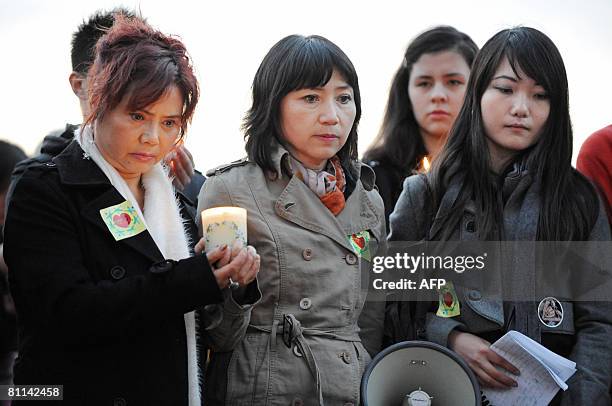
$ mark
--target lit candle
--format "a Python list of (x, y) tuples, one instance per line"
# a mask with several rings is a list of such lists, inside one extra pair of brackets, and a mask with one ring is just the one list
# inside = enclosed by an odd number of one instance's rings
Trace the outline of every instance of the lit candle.
[(426, 173), (429, 171), (430, 167), (430, 162), (427, 156), (424, 156), (421, 163), (421, 171), (422, 173)]
[(238, 207), (217, 207), (203, 210), (201, 214), (202, 218), (203, 232), (205, 240), (207, 252), (226, 244), (231, 247), (236, 239), (242, 242), (242, 246), (246, 246), (247, 240), (247, 213), (246, 209)]

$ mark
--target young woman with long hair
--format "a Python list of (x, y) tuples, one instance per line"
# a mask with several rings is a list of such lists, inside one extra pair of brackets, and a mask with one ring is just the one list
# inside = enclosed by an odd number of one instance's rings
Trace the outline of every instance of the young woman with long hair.
[[(610, 232), (603, 209), (593, 186), (571, 166), (572, 132), (569, 111), (567, 76), (562, 58), (554, 43), (544, 34), (534, 28), (520, 27), (500, 31), (484, 45), (474, 62), (463, 105), (446, 145), (429, 174), (408, 178), (394, 212), (390, 217), (391, 231), (389, 239), (395, 241), (441, 240), (520, 241), (577, 241), (610, 240)], [(419, 325), (420, 336), (451, 348), (464, 358), (484, 386), (509, 389), (517, 382), (497, 367), (516, 374), (515, 368), (488, 347), (508, 330), (518, 330), (577, 363), (579, 371), (568, 381), (569, 389), (554, 399), (565, 405), (590, 404), (610, 404), (608, 392), (612, 376), (612, 354), (608, 342), (612, 329), (612, 308), (608, 302), (565, 301), (561, 298), (559, 303), (565, 316), (560, 325), (551, 327), (539, 321), (537, 292), (531, 300), (516, 300), (514, 296), (502, 300), (471, 290), (466, 286), (456, 286), (461, 313), (448, 318), (436, 315), (435, 305)], [(502, 275), (502, 292), (535, 292), (536, 267), (509, 266), (507, 274)]]
[(403, 180), (421, 167), (424, 158), (432, 159), (436, 157), (444, 143), (461, 107), (470, 69), (478, 48), (469, 36), (449, 26), (439, 26), (426, 31), (415, 38), (406, 49), (403, 60), (392, 81), (382, 126), (378, 135), (364, 155), (363, 160), (374, 169), (376, 176), (376, 183), (385, 204), (385, 217), (388, 225), (388, 219), (401, 192)]

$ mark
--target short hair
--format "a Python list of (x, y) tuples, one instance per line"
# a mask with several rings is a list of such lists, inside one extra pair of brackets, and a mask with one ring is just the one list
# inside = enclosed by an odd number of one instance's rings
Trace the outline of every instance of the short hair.
[(467, 65), (471, 67), (478, 50), (477, 46), (468, 35), (450, 26), (438, 26), (420, 34), (408, 45), (401, 63), (394, 76), (390, 89), (382, 126), (378, 134), (364, 155), (364, 161), (372, 160), (385, 161), (408, 175), (415, 168), (417, 163), (427, 154), (412, 107), (408, 91), (409, 79), (413, 66), (423, 54), (427, 54), (453, 50), (463, 57)]
[(87, 75), (87, 73), (94, 60), (95, 46), (100, 37), (104, 35), (114, 24), (116, 14), (121, 14), (129, 18), (134, 18), (137, 14), (127, 9), (120, 6), (109, 11), (104, 11), (98, 10), (87, 19), (83, 21), (72, 35), (71, 46), (71, 54), (72, 70), (83, 75)]
[(17, 163), (27, 158), (27, 157), (23, 150), (19, 147), (6, 141), (0, 140), (0, 193), (8, 189), (12, 172)]
[(129, 19), (121, 14), (116, 14), (114, 26), (97, 42), (94, 63), (88, 73), (90, 114), (85, 123), (90, 124), (101, 118), (120, 104), (124, 97), (128, 97), (127, 105), (129, 109), (139, 110), (157, 101), (173, 85), (177, 86), (183, 96), (183, 105), (180, 135), (182, 138), (193, 115), (199, 96), (199, 88), (190, 59), (183, 43), (178, 39), (159, 32), (137, 17)]
[(272, 143), (275, 138), (279, 143), (283, 143), (280, 115), (280, 105), (283, 98), (292, 91), (307, 88), (323, 87), (330, 79), (335, 68), (353, 90), (356, 109), (355, 119), (346, 142), (337, 154), (343, 167), (348, 173), (349, 179), (357, 175), (354, 163), (358, 156), (357, 142), (358, 136), (357, 129), (361, 114), (361, 104), (357, 73), (351, 61), (339, 47), (329, 40), (316, 34), (311, 36), (291, 35), (282, 39), (271, 48), (264, 58), (255, 75), (252, 86), (252, 105), (243, 122), (246, 144), (245, 148), (249, 157), (265, 170), (272, 170)]
[[(549, 37), (534, 28), (518, 27), (500, 31), (488, 40), (476, 57), (466, 89), (464, 102), (444, 148), (430, 171), (434, 199), (438, 203), (450, 179), (461, 173), (466, 175), (461, 197), (456, 201), (460, 206), (468, 199), (475, 199), (482, 222), (479, 232), (481, 239), (490, 237), (501, 220), (496, 193), (490, 182), (491, 165), (481, 107), (481, 99), (503, 59), (507, 58), (515, 74), (519, 69), (544, 88), (550, 103), (550, 111), (536, 143), (518, 154), (510, 165), (520, 161), (524, 162), (535, 182), (539, 182), (541, 211), (539, 217), (538, 240), (587, 240), (598, 213), (598, 202), (595, 190), (590, 183), (571, 167), (573, 137), (569, 109), (568, 80), (562, 57), (558, 49)], [(455, 221), (462, 211), (457, 209), (448, 221)]]

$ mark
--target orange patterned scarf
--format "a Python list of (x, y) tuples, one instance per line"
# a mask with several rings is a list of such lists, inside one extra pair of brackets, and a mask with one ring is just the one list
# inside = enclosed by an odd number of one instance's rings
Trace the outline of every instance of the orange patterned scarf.
[(326, 170), (317, 171), (307, 168), (295, 158), (290, 157), (289, 162), (290, 167), (293, 173), (305, 183), (320, 199), (323, 204), (336, 216), (342, 211), (345, 206), (344, 190), (346, 185), (344, 173), (339, 158), (335, 156), (328, 161)]

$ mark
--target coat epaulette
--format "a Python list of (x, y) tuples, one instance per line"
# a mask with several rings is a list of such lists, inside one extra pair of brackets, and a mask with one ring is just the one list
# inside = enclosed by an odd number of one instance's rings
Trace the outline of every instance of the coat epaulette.
[(47, 158), (43, 158), (39, 156), (38, 157), (30, 158), (19, 163), (16, 166), (11, 177), (12, 180), (20, 178), (27, 171), (35, 172), (39, 174), (39, 176), (48, 171), (57, 169), (57, 165), (51, 161)]
[(244, 157), (244, 158), (231, 162), (232, 163), (222, 165), (215, 168), (207, 171), (205, 176), (209, 177), (217, 175), (222, 173), (232, 168), (246, 165), (249, 161), (248, 157)]

